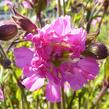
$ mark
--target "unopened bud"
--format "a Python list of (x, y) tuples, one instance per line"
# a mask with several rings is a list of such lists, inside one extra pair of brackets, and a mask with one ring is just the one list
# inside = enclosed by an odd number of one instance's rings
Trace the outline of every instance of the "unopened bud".
[(4, 59), (0, 61), (1, 65), (5, 68), (7, 68), (11, 65), (11, 61), (10, 60), (6, 58), (7, 59)]
[(94, 43), (89, 46), (88, 49), (97, 59), (103, 59), (107, 57), (108, 55), (108, 51), (106, 46), (102, 43), (96, 42), (98, 43)]
[(17, 24), (24, 30), (29, 33), (33, 33), (37, 32), (37, 28), (35, 24), (31, 23), (33, 22), (31, 21), (26, 17), (22, 15), (18, 12), (14, 9), (16, 8), (13, 8), (13, 10), (15, 14), (15, 16), (12, 16), (13, 19), (16, 23)]
[(104, 5), (104, 11), (107, 11), (109, 4), (109, 0), (104, 0), (103, 7)]
[(37, 29), (36, 25), (31, 22), (30, 20), (24, 17), (20, 18), (18, 18), (14, 16), (12, 16), (13, 20), (24, 30), (29, 33), (33, 33), (37, 31)]
[(34, 24), (28, 19), (19, 19), (20, 28), (21, 26), (22, 28), (23, 29), (28, 32), (30, 33), (34, 33), (36, 30), (37, 29), (35, 24)]
[(9, 25), (4, 25), (0, 26), (0, 40), (8, 41), (9, 40), (16, 36), (18, 31), (17, 28), (17, 26), (13, 24), (7, 24)]

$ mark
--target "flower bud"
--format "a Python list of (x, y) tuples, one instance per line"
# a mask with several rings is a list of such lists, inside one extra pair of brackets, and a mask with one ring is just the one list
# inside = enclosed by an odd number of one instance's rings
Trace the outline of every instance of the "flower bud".
[(34, 33), (36, 30), (37, 29), (35, 24), (34, 24), (28, 19), (19, 19), (20, 28), (21, 26), (22, 28), (23, 29), (28, 32), (30, 33)]
[(18, 18), (14, 16), (12, 16), (13, 20), (24, 30), (29, 33), (33, 33), (37, 31), (37, 29), (36, 25), (31, 22), (30, 20), (25, 17)]
[(98, 59), (103, 59), (107, 57), (108, 55), (108, 51), (106, 46), (102, 43), (96, 42), (98, 43), (92, 43), (88, 48), (89, 51)]
[(2, 59), (0, 63), (1, 63), (1, 64), (4, 68), (8, 68), (11, 64), (11, 62), (7, 57), (6, 59)]
[(109, 0), (104, 0), (103, 7), (104, 5), (104, 11), (106, 12), (108, 8), (109, 4)]
[(17, 27), (16, 25), (12, 24), (7, 24), (9, 25), (4, 25), (0, 26), (0, 40), (7, 41), (11, 39), (16, 36), (17, 32), (18, 32)]
[(15, 16), (12, 16), (13, 19), (16, 23), (17, 24), (24, 30), (29, 33), (33, 33), (37, 32), (37, 28), (35, 24), (31, 23), (33, 22), (31, 21), (26, 17), (22, 15), (14, 9), (16, 8), (14, 6), (13, 9)]

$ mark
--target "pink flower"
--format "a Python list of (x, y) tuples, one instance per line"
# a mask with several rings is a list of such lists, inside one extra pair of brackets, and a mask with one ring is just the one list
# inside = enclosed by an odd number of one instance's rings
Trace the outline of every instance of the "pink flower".
[[(17, 66), (23, 69), (23, 74), (25, 78), (22, 83), (25, 87), (32, 91), (36, 90), (40, 88), (45, 84), (46, 86), (46, 97), (49, 101), (54, 102), (59, 102), (61, 99), (60, 89), (63, 87), (65, 82), (68, 82), (73, 89), (77, 90), (83, 87), (83, 85), (87, 83), (90, 80), (94, 79), (97, 74), (98, 74), (98, 69), (99, 71), (98, 65), (95, 59), (90, 57), (85, 58), (80, 58), (80, 56), (81, 52), (85, 50), (85, 45), (86, 31), (81, 28), (77, 28), (71, 27), (70, 21), (70, 17), (68, 16), (64, 16), (66, 17), (61, 17), (59, 18), (51, 24), (46, 26), (41, 29), (38, 29), (38, 34), (33, 35), (32, 33), (28, 34), (25, 38), (26, 40), (30, 40), (34, 45), (34, 50), (29, 49), (24, 47), (18, 48), (15, 49), (14, 52), (16, 63)], [(46, 83), (43, 82), (46, 81)]]
[(2, 2), (4, 5), (13, 6), (13, 4), (11, 0), (5, 0)]
[[(27, 9), (32, 9), (32, 7), (30, 3), (32, 3), (30, 1), (28, 2), (28, 1), (23, 1), (22, 4), (24, 6), (24, 8), (27, 8)], [(30, 2), (30, 3), (29, 2)]]
[(97, 23), (99, 23), (101, 21), (101, 17), (97, 17), (97, 18), (92, 20), (92, 25), (95, 27)]
[(2, 90), (0, 88), (0, 100), (3, 100), (4, 98)]

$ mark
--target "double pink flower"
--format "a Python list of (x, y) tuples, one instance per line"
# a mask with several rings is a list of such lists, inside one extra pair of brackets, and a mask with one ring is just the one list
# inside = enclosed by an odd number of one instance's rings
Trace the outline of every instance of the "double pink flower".
[(14, 51), (15, 58), (16, 64), (19, 67), (23, 69), (23, 74), (25, 78), (22, 82), (22, 83), (25, 87), (31, 91), (34, 91), (40, 88), (45, 85), (46, 85), (46, 97), (49, 101), (54, 102), (59, 102), (61, 97), (60, 89), (63, 87), (65, 82), (69, 83), (72, 89), (77, 90), (82, 88), (84, 84), (86, 84), (89, 80), (93, 80), (98, 73), (99, 69), (98, 65), (95, 59), (91, 57), (81, 57), (81, 51), (82, 53), (85, 49), (86, 31), (81, 28), (73, 28), (71, 25), (70, 20), (70, 16), (64, 16), (66, 17), (61, 17), (56, 20), (49, 25), (47, 25), (41, 29), (38, 30), (38, 34), (34, 35), (30, 33), (26, 36), (26, 40), (30, 40), (34, 45), (34, 49), (30, 49), (25, 47), (17, 48)]

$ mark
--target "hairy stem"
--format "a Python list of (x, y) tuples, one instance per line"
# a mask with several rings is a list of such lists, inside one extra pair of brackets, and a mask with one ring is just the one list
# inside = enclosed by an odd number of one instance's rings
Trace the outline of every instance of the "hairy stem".
[(63, 14), (65, 15), (66, 14), (65, 7), (65, 0), (63, 0)]
[(68, 105), (67, 109), (71, 109), (72, 107), (72, 103), (76, 95), (76, 92), (74, 92), (70, 102)]
[(58, 10), (58, 16), (61, 16), (61, 7), (60, 0), (58, 0), (58, 7), (57, 12)]
[(48, 109), (54, 109), (54, 104), (50, 102), (48, 102), (49, 104), (48, 105)]
[(4, 101), (4, 105), (5, 109), (7, 109), (6, 100), (5, 90), (3, 85), (1, 85), (2, 91), (3, 91)]
[(57, 103), (57, 108), (60, 109), (61, 109), (61, 102)]
[(65, 109), (65, 97), (64, 92), (64, 88), (61, 88), (62, 97), (61, 104), (61, 109)]
[(8, 58), (7, 57), (1, 45), (0, 46), (0, 53), (4, 58)]
[(95, 109), (93, 108), (97, 105), (95, 104), (99, 104), (98, 103), (102, 98), (109, 87), (109, 83), (104, 84), (106, 83), (104, 83), (102, 88), (98, 95), (93, 103), (91, 107), (91, 109)]

